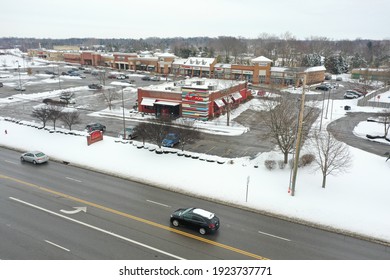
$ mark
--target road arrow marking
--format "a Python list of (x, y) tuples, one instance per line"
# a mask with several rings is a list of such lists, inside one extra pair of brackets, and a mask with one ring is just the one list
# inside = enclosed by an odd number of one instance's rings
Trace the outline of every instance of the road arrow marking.
[(128, 242), (154, 251), (171, 257), (175, 259), (182, 260), (186, 260), (183, 258), (178, 256), (159, 249), (131, 239), (109, 231), (83, 222), (69, 217), (65, 216), (44, 208), (27, 202), (13, 197), (9, 197), (9, 199), (42, 211), (50, 214), (78, 224), (89, 228), (106, 234), (117, 238)]
[(87, 207), (72, 207), (76, 209), (75, 210), (71, 210), (69, 211), (61, 209), (60, 212), (67, 214), (75, 214), (81, 211), (85, 212), (86, 214), (87, 210)]

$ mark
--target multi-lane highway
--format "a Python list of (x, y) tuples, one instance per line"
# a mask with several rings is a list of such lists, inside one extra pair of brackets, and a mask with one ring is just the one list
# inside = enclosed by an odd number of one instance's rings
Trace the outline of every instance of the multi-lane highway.
[[(47, 164), (37, 166), (19, 162), (19, 152), (0, 148), (0, 259), (136, 259), (140, 260), (171, 259), (311, 259), (390, 259), (390, 250), (388, 246), (373, 243), (290, 222), (248, 211), (200, 199), (107, 175), (51, 161)], [(195, 206), (213, 211), (221, 218), (221, 226), (218, 234), (202, 236), (196, 232), (183, 228), (172, 228), (169, 223), (169, 216), (172, 211), (184, 206)], [(86, 212), (73, 207), (86, 207)]]

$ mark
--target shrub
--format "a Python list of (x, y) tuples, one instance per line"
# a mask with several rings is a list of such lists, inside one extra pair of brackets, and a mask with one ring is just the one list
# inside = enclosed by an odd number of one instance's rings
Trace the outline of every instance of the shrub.
[(283, 160), (279, 160), (278, 163), (278, 165), (280, 169), (284, 169), (286, 164), (285, 164)]
[(292, 169), (294, 168), (294, 158), (290, 158), (292, 159), (289, 159), (288, 163), (291, 170)]
[(301, 156), (299, 163), (300, 166), (305, 166), (309, 165), (315, 160), (315, 156), (312, 154), (305, 154)]
[(265, 160), (265, 166), (268, 170), (272, 170), (275, 169), (276, 165), (276, 161), (274, 160)]

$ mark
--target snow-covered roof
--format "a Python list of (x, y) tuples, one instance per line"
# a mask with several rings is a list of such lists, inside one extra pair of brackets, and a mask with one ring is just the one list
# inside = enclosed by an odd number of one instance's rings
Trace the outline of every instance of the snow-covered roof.
[(165, 52), (167, 53), (163, 53), (156, 55), (159, 57), (177, 57), (173, 54), (169, 53)]
[(211, 65), (215, 60), (215, 58), (207, 58), (193, 57), (189, 57), (184, 64), (184, 65), (188, 66), (203, 67), (210, 67), (210, 63)]
[(225, 68), (230, 69), (231, 68), (231, 64), (216, 63), (214, 67), (217, 68)]
[[(153, 84), (149, 86), (143, 87), (141, 89), (148, 90), (164, 91), (177, 92), (181, 92), (183, 87), (189, 88), (206, 90), (213, 91), (217, 91), (232, 87), (241, 83), (245, 83), (245, 81), (235, 81), (227, 80), (213, 79), (199, 78), (195, 77), (191, 78), (177, 82), (167, 82), (160, 84)], [(212, 89), (208, 88), (212, 85)]]
[(326, 71), (326, 70), (325, 66), (316, 66), (308, 68), (303, 72), (313, 72), (322, 71)]
[(271, 67), (271, 72), (284, 72), (288, 70), (288, 68), (284, 67)]
[(259, 57), (252, 59), (252, 62), (256, 63), (261, 62), (272, 62), (272, 60), (267, 58), (263, 56), (259, 56)]
[(179, 58), (175, 58), (173, 62), (171, 63), (174, 65), (180, 65), (185, 63), (187, 59)]

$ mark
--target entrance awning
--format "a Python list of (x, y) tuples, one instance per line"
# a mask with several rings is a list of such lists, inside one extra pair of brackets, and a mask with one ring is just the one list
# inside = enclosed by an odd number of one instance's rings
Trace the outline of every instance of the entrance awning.
[(220, 108), (226, 105), (225, 104), (221, 99), (217, 99), (213, 101), (215, 102), (215, 104)]
[(180, 105), (180, 103), (179, 103), (167, 101), (155, 101), (157, 102), (154, 102), (154, 104), (159, 105), (176, 106)]
[(232, 103), (235, 101), (233, 100), (232, 99), (232, 98), (228, 96), (224, 96), (226, 97), (223, 97), (223, 100), (227, 103)]
[(235, 100), (237, 100), (243, 97), (242, 96), (239, 92), (234, 92), (236, 93), (233, 93), (232, 98)]
[(154, 106), (154, 104), (156, 101), (156, 99), (148, 98), (142, 98), (141, 105), (146, 106)]

